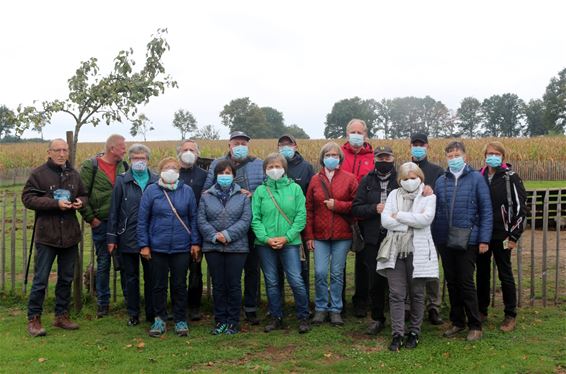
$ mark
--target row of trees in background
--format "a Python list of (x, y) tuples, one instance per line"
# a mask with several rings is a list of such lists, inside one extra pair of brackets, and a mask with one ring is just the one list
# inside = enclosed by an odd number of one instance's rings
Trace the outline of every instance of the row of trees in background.
[(509, 93), (494, 95), (481, 101), (473, 97), (465, 97), (456, 111), (449, 109), (445, 104), (428, 96), (421, 98), (411, 96), (378, 101), (374, 99), (363, 99), (356, 97), (342, 100), (334, 104), (331, 112), (327, 115), (324, 133), (326, 138), (344, 137), (347, 123), (353, 118), (363, 119), (367, 123), (370, 137), (383, 137), (387, 139), (404, 138), (415, 132), (424, 132), (433, 137), (508, 137), (550, 135), (563, 134), (566, 128), (566, 68), (555, 77), (551, 78), (542, 99), (534, 99), (526, 103), (515, 94)]

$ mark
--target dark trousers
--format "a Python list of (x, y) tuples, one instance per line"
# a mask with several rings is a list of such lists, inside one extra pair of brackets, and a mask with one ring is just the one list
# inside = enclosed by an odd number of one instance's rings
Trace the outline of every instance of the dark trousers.
[(450, 304), (450, 319), (454, 326), (461, 327), (466, 327), (466, 316), (468, 327), (472, 330), (481, 330), (481, 325), (478, 304), (477, 294), (474, 281), (475, 264), (478, 251), (478, 245), (470, 246), (465, 251), (444, 247), (439, 248), (448, 289)]
[(43, 309), (43, 304), (49, 277), (53, 263), (57, 256), (57, 280), (55, 292), (56, 301), (55, 306), (55, 316), (64, 314), (68, 312), (71, 296), (71, 289), (74, 273), (74, 268), (78, 250), (78, 245), (67, 248), (57, 248), (37, 243), (36, 246), (37, 253), (35, 270), (32, 287), (30, 293), (28, 305), (28, 319), (34, 316), (41, 316)]
[[(368, 302), (369, 291), (370, 285), (369, 274), (372, 269), (369, 266), (366, 260), (367, 255), (366, 253), (366, 247), (363, 250), (355, 253), (355, 272), (354, 276), (355, 284), (355, 292), (352, 298), (352, 302), (355, 308), (360, 308), (364, 309), (367, 308)], [(375, 265), (373, 268), (373, 272), (375, 272)]]
[(257, 312), (259, 304), (260, 271), (260, 262), (258, 252), (254, 244), (255, 236), (251, 228), (248, 233), (249, 251), (244, 268), (244, 312)]
[(241, 278), (246, 260), (247, 254), (243, 253), (207, 252), (205, 255), (212, 279), (213, 287), (213, 291), (214, 315), (216, 323), (224, 323), (238, 326), (240, 321), (240, 310), (242, 301), (241, 282)]
[(153, 289), (152, 296), (154, 311), (154, 315), (165, 321), (167, 318), (167, 291), (169, 274), (171, 277), (172, 290), (171, 288), (174, 322), (186, 321), (187, 303), (187, 273), (189, 265), (190, 253), (186, 252), (172, 254), (168, 254), (152, 252), (152, 263)]
[(99, 226), (92, 228), (92, 239), (94, 243), (96, 254), (96, 288), (97, 304), (101, 306), (108, 306), (110, 301), (110, 278), (111, 258), (107, 248), (107, 221), (101, 221)]
[(489, 249), (486, 253), (477, 255), (477, 271), (476, 276), (479, 311), (487, 316), (490, 302), (491, 264), (491, 258), (493, 254), (497, 268), (502, 290), (504, 306), (504, 311), (506, 316), (516, 317), (517, 297), (516, 288), (512, 269), (511, 258), (511, 250), (503, 248), (503, 241), (499, 240), (495, 240), (490, 243)]
[(195, 261), (191, 256), (189, 267), (188, 294), (188, 308), (191, 310), (198, 310), (200, 309), (203, 290), (203, 282), (202, 265), (202, 261)]
[(122, 264), (122, 275), (125, 281), (127, 295), (126, 300), (128, 315), (134, 317), (139, 317), (140, 313), (140, 260), (143, 268), (144, 289), (145, 311), (146, 320), (152, 321), (154, 317), (154, 311), (152, 303), (152, 262), (144, 259), (137, 253), (121, 253), (120, 256)]
[(382, 276), (376, 272), (377, 260), (377, 254), (379, 249), (380, 243), (374, 245), (367, 243), (363, 251), (365, 255), (364, 259), (368, 270), (369, 286), (369, 296), (371, 304), (371, 320), (385, 322), (385, 318), (384, 311), (385, 313), (386, 294), (389, 287), (387, 278)]

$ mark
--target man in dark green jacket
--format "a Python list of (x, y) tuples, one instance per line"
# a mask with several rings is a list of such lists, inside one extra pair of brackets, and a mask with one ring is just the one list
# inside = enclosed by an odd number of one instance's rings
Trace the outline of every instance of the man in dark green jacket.
[(106, 142), (105, 152), (101, 155), (85, 160), (82, 165), (80, 171), (81, 180), (89, 194), (89, 201), (80, 212), (85, 220), (90, 224), (97, 257), (96, 287), (97, 299), (97, 317), (102, 317), (108, 314), (109, 309), (110, 293), (109, 283), (111, 258), (107, 248), (107, 222), (110, 210), (112, 190), (117, 176), (126, 171), (127, 164), (122, 161), (126, 151), (125, 137), (118, 135), (111, 135)]

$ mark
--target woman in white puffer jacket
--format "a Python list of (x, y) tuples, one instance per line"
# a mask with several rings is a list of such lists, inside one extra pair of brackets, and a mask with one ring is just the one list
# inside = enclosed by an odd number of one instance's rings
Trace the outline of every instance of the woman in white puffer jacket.
[[(393, 337), (389, 350), (398, 351), (403, 345), (407, 348), (415, 348), (418, 343), (425, 307), (424, 302), (426, 280), (439, 277), (437, 254), (433, 241), (430, 228), (435, 215), (436, 205), (436, 196), (432, 194), (428, 196), (423, 196), (424, 184), (424, 175), (421, 169), (415, 163), (409, 162), (404, 164), (399, 168), (398, 181), (401, 187), (391, 192), (388, 197), (381, 218), (382, 226), (389, 231), (378, 253), (377, 271), (388, 278), (389, 286), (390, 311)], [(408, 322), (408, 332), (405, 339), (405, 325), (404, 320), (406, 295), (410, 291), (410, 318)]]

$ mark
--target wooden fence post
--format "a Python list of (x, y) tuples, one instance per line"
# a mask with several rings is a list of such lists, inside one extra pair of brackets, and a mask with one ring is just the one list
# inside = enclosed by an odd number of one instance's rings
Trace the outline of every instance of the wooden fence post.
[(531, 200), (531, 250), (530, 287), (530, 305), (533, 306), (535, 301), (535, 242), (536, 220), (536, 205), (537, 193), (536, 189), (533, 193)]
[[(25, 276), (27, 264), (27, 258), (28, 254), (27, 253), (27, 209), (24, 205), (23, 209), (22, 222), (22, 261), (23, 265), (22, 272), (24, 278)], [(26, 292), (26, 288), (24, 286), (22, 289), (22, 292), (25, 296)], [(25, 284), (25, 279), (21, 278), (23, 279), (23, 284)]]
[(548, 222), (549, 200), (549, 190), (547, 189), (544, 196), (543, 205), (543, 231), (542, 254), (542, 292), (543, 306), (546, 307), (547, 305), (547, 255), (548, 247), (547, 242)]
[(556, 219), (556, 255), (555, 278), (555, 287), (554, 304), (558, 305), (559, 286), (560, 264), (560, 238), (561, 222), (562, 218), (561, 214), (562, 204), (562, 188), (558, 192), (557, 202)]
[(13, 195), (12, 212), (12, 219), (11, 236), (10, 257), (10, 270), (11, 290), (13, 294), (15, 292), (16, 274), (16, 242), (17, 210), (17, 195), (15, 194)]
[(3, 193), (2, 206), (3, 206), (2, 215), (2, 240), (1, 244), (0, 263), (0, 287), (3, 291), (5, 288), (5, 272), (6, 250), (6, 221), (7, 199), (7, 194), (5, 190)]

